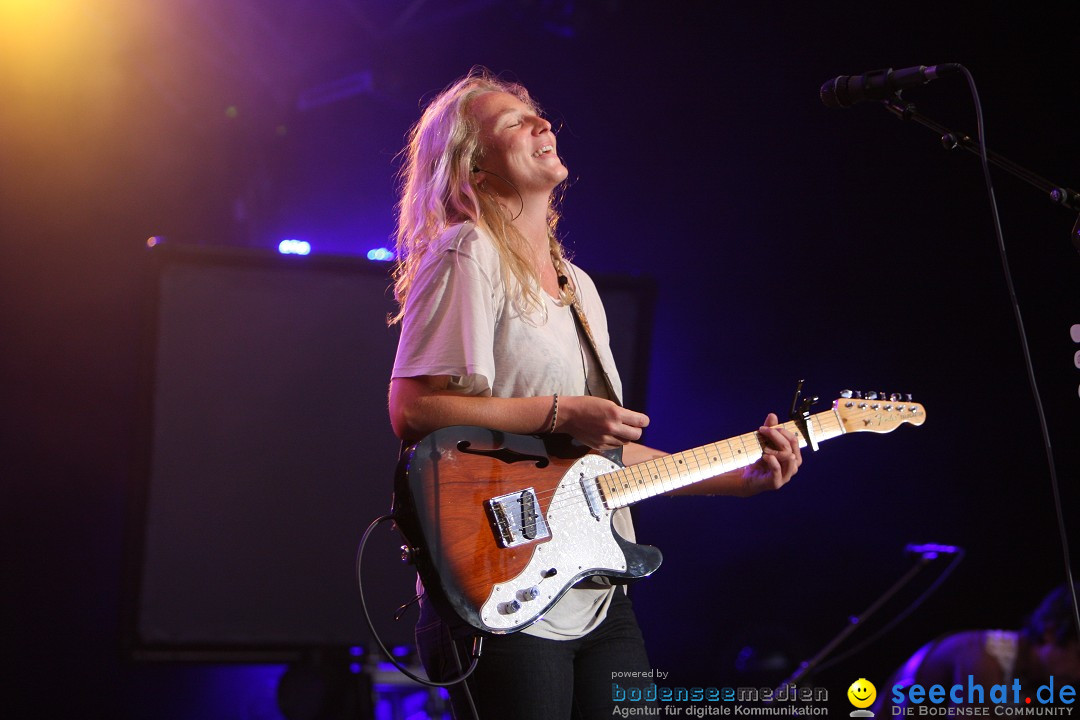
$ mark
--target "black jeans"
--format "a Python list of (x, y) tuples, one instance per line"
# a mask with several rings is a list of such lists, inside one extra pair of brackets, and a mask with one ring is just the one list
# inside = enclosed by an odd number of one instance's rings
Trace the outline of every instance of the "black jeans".
[[(618, 587), (604, 622), (583, 637), (572, 640), (550, 640), (519, 633), (486, 637), (477, 668), (467, 682), (480, 720), (499, 720), (503, 718), (518, 720), (609, 720), (613, 713), (613, 672), (648, 671), (650, 666), (631, 602)], [(432, 679), (443, 680), (459, 675), (469, 664), (470, 638), (452, 640), (451, 627), (437, 616), (428, 603), (424, 603), (416, 629), (417, 648), (424, 667)], [(457, 685), (448, 688), (456, 720), (475, 720), (462, 687)]]

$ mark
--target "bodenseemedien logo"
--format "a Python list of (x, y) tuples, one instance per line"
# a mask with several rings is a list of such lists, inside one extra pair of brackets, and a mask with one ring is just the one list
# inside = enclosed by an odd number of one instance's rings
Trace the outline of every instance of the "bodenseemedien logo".
[(874, 702), (876, 698), (876, 688), (871, 682), (864, 678), (860, 678), (850, 685), (847, 692), (848, 699), (856, 709), (850, 713), (850, 717), (874, 717), (874, 713), (868, 709)]

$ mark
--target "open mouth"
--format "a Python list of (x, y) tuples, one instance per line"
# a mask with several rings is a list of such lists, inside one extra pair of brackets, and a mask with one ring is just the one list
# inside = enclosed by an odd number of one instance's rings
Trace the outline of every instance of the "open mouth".
[(554, 152), (554, 147), (549, 144), (543, 146), (533, 153), (532, 155), (535, 159), (544, 155), (549, 154)]

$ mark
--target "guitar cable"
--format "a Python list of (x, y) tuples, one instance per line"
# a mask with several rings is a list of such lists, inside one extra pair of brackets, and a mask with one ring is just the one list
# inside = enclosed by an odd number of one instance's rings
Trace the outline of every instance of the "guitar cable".
[[(383, 522), (395, 519), (392, 514), (377, 517), (367, 528), (363, 534), (356, 555), (356, 573), (361, 607), (365, 621), (372, 637), (390, 663), (405, 675), (419, 684), (429, 687), (447, 687), (464, 682), (476, 669), (482, 650), (483, 637), (479, 634), (473, 636), (470, 665), (460, 676), (448, 681), (436, 681), (420, 677), (401, 664), (386, 647), (375, 629), (369, 613), (363, 589), (362, 572), (362, 558), (367, 541), (374, 529)], [(476, 711), (467, 684), (463, 684), (465, 695), (476, 717)], [(459, 672), (463, 672), (457, 650), (457, 644), (451, 641), (455, 650), (453, 654)]]

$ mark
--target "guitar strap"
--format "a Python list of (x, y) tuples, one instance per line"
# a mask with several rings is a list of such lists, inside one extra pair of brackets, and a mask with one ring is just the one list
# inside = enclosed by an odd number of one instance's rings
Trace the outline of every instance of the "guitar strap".
[[(615, 390), (605, 365), (601, 359), (598, 348), (587, 319), (576, 293), (571, 286), (571, 301), (570, 305), (579, 336), (584, 336), (588, 350), (603, 379), (608, 398), (617, 405), (622, 406), (620, 395)], [(593, 577), (584, 579), (578, 582), (574, 587), (596, 588), (603, 589), (609, 587), (614, 583), (608, 578)], [(568, 285), (565, 275), (560, 275), (559, 280), (561, 286)], [(629, 593), (629, 583), (623, 584), (623, 598)], [(633, 513), (633, 508), (624, 508), (628, 512)], [(617, 452), (621, 462), (621, 447)], [(588, 382), (586, 386), (588, 392)]]
[[(621, 398), (614, 388), (607, 370), (601, 358), (593, 335), (587, 319), (581, 306), (575, 291), (571, 288), (572, 298), (570, 305), (574, 319), (580, 335), (584, 336), (590, 356), (599, 370), (609, 399), (621, 407)], [(559, 276), (560, 284), (565, 286), (566, 276)]]

